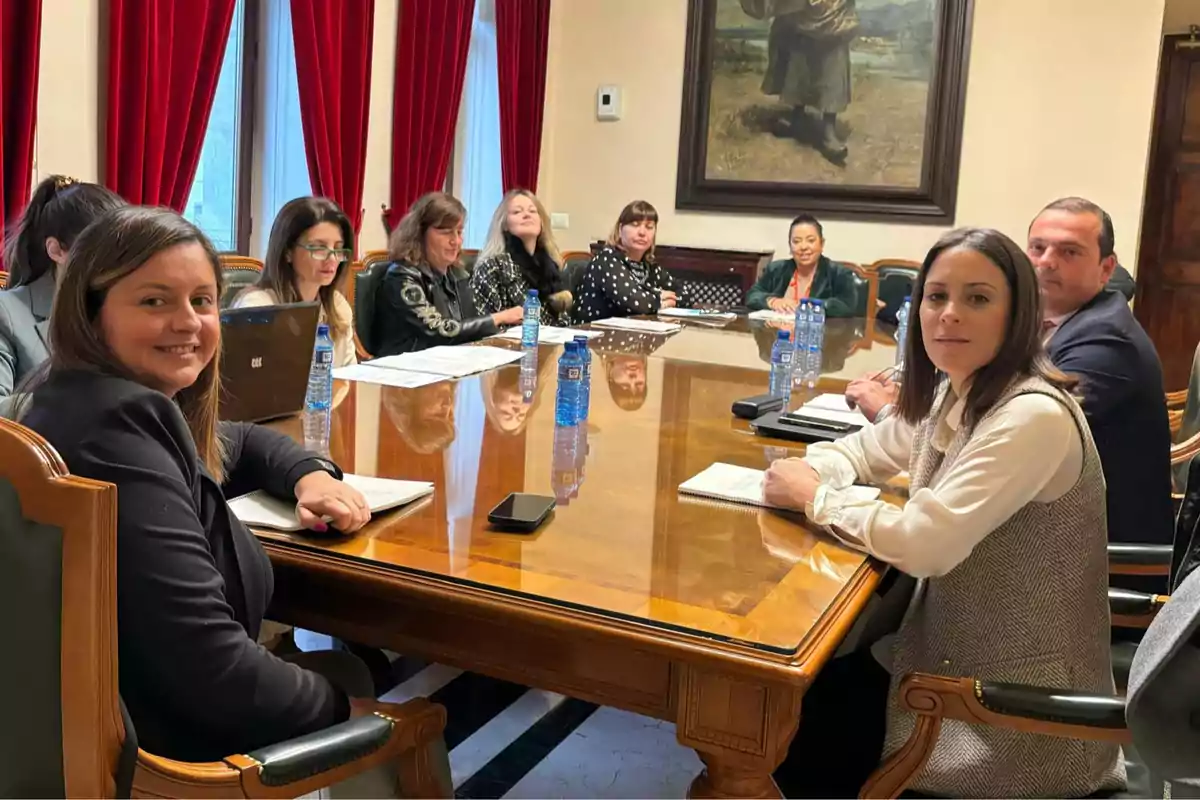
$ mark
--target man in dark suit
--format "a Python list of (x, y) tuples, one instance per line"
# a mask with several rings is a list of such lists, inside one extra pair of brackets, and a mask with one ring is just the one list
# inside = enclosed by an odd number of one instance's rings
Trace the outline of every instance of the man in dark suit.
[(1042, 210), (1029, 227), (1027, 253), (1037, 270), (1043, 304), (1045, 347), (1050, 358), (1061, 371), (1079, 377), (1082, 405), (1101, 458), (1106, 484), (1109, 541), (1170, 544), (1173, 531), (1170, 462), (1171, 437), (1166, 407), (1161, 364), (1151, 341), (1133, 316), (1123, 295), (1105, 287), (1116, 267), (1113, 226), (1109, 215), (1089, 200), (1070, 196), (1053, 202)]

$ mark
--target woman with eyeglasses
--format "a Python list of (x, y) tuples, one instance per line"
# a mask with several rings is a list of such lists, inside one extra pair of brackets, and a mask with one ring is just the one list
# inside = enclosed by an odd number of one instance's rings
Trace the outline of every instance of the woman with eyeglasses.
[(276, 217), (271, 231), (263, 272), (256, 286), (249, 287), (237, 296), (232, 304), (234, 308), (275, 305), (285, 303), (320, 301), (320, 321), (328, 324), (335, 349), (335, 367), (356, 363), (352, 308), (341, 291), (354, 249), (354, 233), (348, 218), (336, 203), (323, 197), (301, 197), (286, 203)]

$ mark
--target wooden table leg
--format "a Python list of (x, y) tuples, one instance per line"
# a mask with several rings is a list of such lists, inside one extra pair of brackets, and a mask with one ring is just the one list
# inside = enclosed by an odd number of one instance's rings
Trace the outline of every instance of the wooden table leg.
[(679, 667), (677, 738), (681, 743), (696, 750), (706, 768), (692, 783), (688, 796), (698, 798), (777, 798), (782, 796), (771, 775), (785, 757), (797, 729), (802, 691), (790, 685), (756, 683), (745, 678), (683, 665)]

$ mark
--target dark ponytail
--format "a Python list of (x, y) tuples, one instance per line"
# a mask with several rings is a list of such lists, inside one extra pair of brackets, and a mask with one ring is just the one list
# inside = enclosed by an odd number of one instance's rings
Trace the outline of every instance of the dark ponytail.
[(5, 268), (9, 274), (9, 288), (31, 284), (55, 268), (55, 264), (46, 251), (46, 239), (54, 237), (64, 250), (69, 250), (76, 237), (93, 221), (108, 211), (127, 204), (117, 195), (101, 185), (79, 182), (62, 175), (50, 175), (38, 185), (22, 216), (10, 227), (5, 238), (3, 258)]

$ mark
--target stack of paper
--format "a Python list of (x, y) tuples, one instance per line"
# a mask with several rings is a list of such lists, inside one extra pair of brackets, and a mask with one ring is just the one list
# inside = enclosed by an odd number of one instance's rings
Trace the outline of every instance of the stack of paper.
[(678, 323), (669, 323), (647, 320), (624, 318), (607, 318), (590, 323), (596, 327), (605, 327), (647, 333), (662, 334), (673, 333), (682, 329)]
[(845, 423), (861, 427), (872, 424), (859, 410), (851, 410), (847, 405), (844, 395), (827, 393), (818, 396), (800, 406), (794, 413), (820, 420), (831, 422)]
[(698, 309), (664, 308), (657, 312), (658, 316), (663, 317), (670, 317), (716, 321), (731, 321), (735, 319), (737, 315), (732, 312), (723, 312), (714, 310)]
[(415, 388), (444, 380), (444, 377), (436, 374), (378, 367), (367, 363), (334, 368), (333, 375), (334, 379), (362, 382), (402, 388)]
[[(350, 474), (346, 474), (342, 480), (363, 494), (373, 514), (404, 505), (432, 493), (435, 486), (429, 482), (384, 479)], [(228, 505), (246, 526), (270, 528), (286, 532), (299, 531), (302, 527), (296, 517), (295, 506), (261, 491), (257, 491), (231, 500)]]
[[(602, 336), (604, 332), (540, 325), (538, 340), (540, 344), (565, 344), (580, 335), (590, 339)], [(497, 338), (518, 341), (522, 340), (522, 328), (518, 326), (509, 329), (497, 335)]]
[(426, 350), (383, 357), (367, 363), (373, 367), (434, 374), (447, 378), (456, 378), (492, 369), (521, 359), (522, 351), (484, 346), (437, 346)]
[[(771, 507), (763, 501), (764, 471), (717, 462), (679, 486), (681, 493), (718, 500), (765, 507)], [(856, 502), (867, 502), (878, 497), (881, 491), (875, 487), (852, 486), (842, 492), (850, 494)]]
[(778, 321), (794, 321), (794, 314), (766, 309), (755, 311), (750, 313), (749, 318), (753, 320)]

